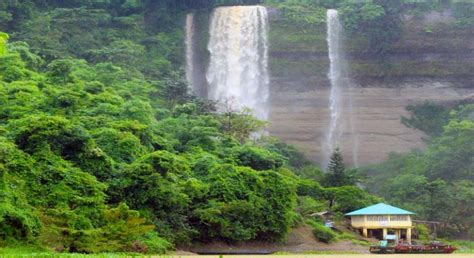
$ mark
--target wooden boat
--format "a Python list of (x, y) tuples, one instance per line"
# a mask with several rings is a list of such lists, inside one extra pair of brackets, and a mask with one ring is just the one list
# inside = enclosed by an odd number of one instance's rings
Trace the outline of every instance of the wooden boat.
[(449, 253), (447, 254), (452, 253), (456, 250), (456, 248), (450, 245), (443, 244), (439, 242), (432, 242), (432, 243), (425, 245), (418, 245), (398, 244), (395, 248), (395, 253)]

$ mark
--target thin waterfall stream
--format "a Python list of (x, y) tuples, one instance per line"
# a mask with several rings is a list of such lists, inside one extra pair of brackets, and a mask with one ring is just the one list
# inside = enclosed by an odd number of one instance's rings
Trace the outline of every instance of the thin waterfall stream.
[(190, 87), (191, 90), (196, 93), (197, 92), (196, 87), (194, 80), (194, 66), (195, 68), (194, 59), (194, 35), (195, 31), (194, 20), (194, 13), (190, 13), (186, 15), (185, 32), (185, 36), (186, 58), (186, 78)]
[[(323, 145), (322, 167), (327, 168), (330, 158), (336, 147), (342, 144), (342, 139), (343, 133), (349, 133), (352, 138), (352, 161), (353, 165), (357, 166), (357, 162), (358, 142), (355, 136), (355, 122), (353, 116), (353, 104), (351, 83), (348, 77), (348, 69), (344, 54), (343, 43), (343, 28), (338, 15), (338, 11), (330, 8), (327, 12), (327, 39), (330, 64), (330, 69), (328, 75), (330, 81), (331, 89), (329, 95), (329, 104), (330, 120)], [(344, 91), (348, 97), (347, 104), (344, 98)], [(348, 117), (347, 121), (343, 121), (343, 116)], [(349, 125), (347, 129), (347, 122)]]

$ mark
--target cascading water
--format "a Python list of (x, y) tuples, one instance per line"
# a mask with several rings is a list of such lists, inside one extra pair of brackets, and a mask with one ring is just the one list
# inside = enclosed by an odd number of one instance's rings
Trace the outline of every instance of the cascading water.
[(194, 51), (193, 47), (194, 37), (194, 15), (193, 13), (189, 13), (186, 17), (185, 33), (186, 33), (185, 39), (186, 55), (186, 78), (189, 85), (192, 91), (196, 92), (196, 90), (194, 80)]
[(234, 110), (246, 107), (252, 109), (255, 116), (260, 119), (267, 120), (268, 116), (269, 79), (268, 70), (268, 44), (267, 40), (268, 24), (268, 18), (266, 8), (261, 6), (233, 6), (231, 7), (219, 7), (213, 11), (209, 28), (210, 36), (208, 47), (210, 54), (210, 64), (206, 75), (209, 88), (209, 98), (221, 102), (228, 102)]
[[(330, 66), (330, 70), (328, 76), (330, 81), (331, 87), (329, 98), (330, 122), (326, 136), (325, 142), (323, 148), (323, 157), (322, 164), (323, 168), (326, 168), (329, 162), (330, 157), (336, 146), (340, 144), (340, 142), (344, 128), (345, 121), (342, 121), (342, 114), (349, 116), (349, 120), (351, 135), (354, 136), (355, 126), (352, 115), (353, 112), (352, 107), (353, 100), (349, 92), (348, 110), (344, 110), (343, 88), (349, 89), (351, 86), (350, 80), (348, 78), (347, 65), (343, 53), (342, 30), (342, 26), (339, 19), (337, 10), (327, 10), (327, 40), (329, 52)], [(352, 163), (357, 166), (357, 139), (353, 136), (352, 143)]]

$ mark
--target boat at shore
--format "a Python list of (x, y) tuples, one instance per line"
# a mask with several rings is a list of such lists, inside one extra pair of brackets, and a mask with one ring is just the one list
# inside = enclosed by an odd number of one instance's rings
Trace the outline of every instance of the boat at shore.
[(376, 246), (371, 246), (369, 250), (372, 253), (385, 254), (396, 253), (400, 253), (411, 254), (409, 253), (418, 254), (433, 254), (437, 253), (441, 254), (444, 253), (449, 254), (455, 252), (456, 248), (450, 245), (445, 244), (438, 242), (434, 242), (424, 245), (416, 245), (402, 243), (398, 243), (397, 245), (392, 246), (382, 243)]

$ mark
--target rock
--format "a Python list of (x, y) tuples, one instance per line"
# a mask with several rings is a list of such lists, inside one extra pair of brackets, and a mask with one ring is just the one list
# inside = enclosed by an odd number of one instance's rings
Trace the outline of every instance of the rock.
[[(459, 100), (474, 93), (474, 89), (460, 89), (452, 87), (449, 82), (440, 82), (434, 83), (429, 81), (425, 83), (419, 82), (415, 84), (401, 83), (397, 88), (389, 88), (378, 85), (367, 85), (363, 88), (355, 87), (345, 91), (343, 96), (345, 104), (342, 119), (345, 122), (340, 145), (346, 161), (353, 165), (356, 161), (360, 165), (371, 164), (383, 161), (390, 152), (407, 152), (415, 148), (421, 148), (425, 146), (423, 141), (424, 133), (407, 127), (400, 123), (401, 116), (410, 116), (405, 107), (409, 105), (431, 101), (442, 102)], [(315, 161), (320, 161), (322, 155), (321, 151), (326, 131), (329, 125), (329, 119), (328, 100), (329, 88), (316, 88), (304, 92), (289, 89), (272, 92), (272, 103), (270, 123), (270, 134), (281, 138), (285, 141), (300, 147)], [(347, 104), (351, 96), (353, 104), (352, 111)], [(351, 118), (354, 124), (353, 131), (350, 125)], [(357, 152), (354, 161), (352, 152)]]

